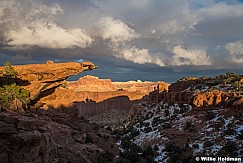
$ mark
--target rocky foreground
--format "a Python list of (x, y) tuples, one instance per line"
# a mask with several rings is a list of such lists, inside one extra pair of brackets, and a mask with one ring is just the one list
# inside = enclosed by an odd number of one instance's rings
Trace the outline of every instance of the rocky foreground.
[(82, 116), (81, 116), (76, 108), (64, 108), (62, 109), (45, 111), (41, 110), (32, 111), (23, 115), (6, 112), (0, 112), (0, 159), (2, 163), (23, 163), (46, 162), (44, 163), (53, 162), (60, 163), (70, 162), (95, 163), (104, 153), (108, 153), (115, 156), (118, 152), (115, 142), (115, 138), (110, 131), (101, 128), (96, 124), (92, 124)]

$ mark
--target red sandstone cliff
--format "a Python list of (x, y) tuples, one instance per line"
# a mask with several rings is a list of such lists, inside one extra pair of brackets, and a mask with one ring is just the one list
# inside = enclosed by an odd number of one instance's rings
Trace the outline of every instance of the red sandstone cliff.
[(98, 92), (118, 91), (122, 91), (133, 92), (139, 91), (143, 94), (146, 95), (155, 90), (158, 89), (158, 85), (161, 92), (164, 91), (168, 91), (169, 84), (161, 81), (157, 82), (151, 82), (147, 81), (143, 82), (138, 80), (137, 82), (133, 81), (123, 82), (113, 82), (109, 79), (100, 79), (97, 77), (88, 75), (79, 79), (80, 80), (73, 82), (71, 82), (67, 85), (72, 89), (73, 89), (77, 92), (81, 91)]

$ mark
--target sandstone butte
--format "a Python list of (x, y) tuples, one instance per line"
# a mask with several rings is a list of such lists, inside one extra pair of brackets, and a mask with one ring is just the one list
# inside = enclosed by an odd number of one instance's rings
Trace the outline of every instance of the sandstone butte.
[(85, 102), (92, 101), (98, 103), (100, 103), (110, 99), (111, 102), (113, 98), (117, 103), (118, 109), (120, 105), (123, 105), (118, 101), (120, 96), (122, 100), (124, 97), (128, 97), (128, 100), (133, 101), (140, 100), (151, 92), (159, 88), (161, 93), (163, 91), (168, 91), (169, 84), (164, 82), (137, 82), (133, 81), (125, 82), (113, 82), (109, 79), (100, 79), (94, 76), (86, 76), (81, 78), (77, 81), (69, 82), (66, 89), (56, 89), (53, 94), (42, 99), (41, 102), (46, 105), (51, 105), (56, 108), (61, 105), (67, 106), (75, 102)]
[[(82, 72), (83, 71), (92, 70), (98, 67), (91, 62), (84, 62), (80, 63), (74, 62), (59, 63), (55, 63), (52, 61), (47, 61), (47, 63), (45, 64), (35, 64), (21, 65), (13, 66), (18, 73), (17, 78), (17, 83), (22, 86), (26, 89), (30, 91), (30, 96), (31, 100), (37, 100), (46, 93), (46, 91), (54, 89), (61, 85), (65, 83), (67, 78), (70, 76), (76, 75)], [(0, 71), (4, 69), (3, 65), (1, 68), (0, 66)]]
[(133, 92), (138, 91), (144, 94), (144, 95), (148, 95), (151, 92), (157, 89), (158, 89), (158, 85), (160, 85), (160, 91), (168, 91), (168, 88), (170, 84), (160, 81), (156, 82), (146, 81), (143, 82), (139, 80), (138, 81), (118, 82), (112, 82), (111, 79), (100, 79), (97, 77), (88, 75), (83, 77), (82, 77), (77, 81), (70, 82), (68, 83), (68, 87), (72, 89), (76, 92), (86, 91), (91, 92), (99, 92), (118, 91), (122, 91)]

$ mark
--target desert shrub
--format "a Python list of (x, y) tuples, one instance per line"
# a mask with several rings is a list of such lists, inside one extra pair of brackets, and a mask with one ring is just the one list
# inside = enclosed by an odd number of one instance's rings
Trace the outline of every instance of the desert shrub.
[(112, 130), (111, 126), (109, 126), (105, 128), (106, 130), (111, 131), (112, 131)]
[(200, 148), (199, 147), (199, 144), (195, 143), (197, 144), (193, 144), (192, 147), (196, 149)]
[(141, 162), (141, 159), (139, 153), (143, 152), (142, 151), (142, 150), (143, 149), (135, 144), (131, 144), (130, 142), (129, 148), (127, 148), (122, 152), (121, 152), (120, 156), (125, 159), (128, 160), (133, 163), (134, 161), (134, 163), (137, 162)]
[(5, 68), (4, 68), (3, 72), (2, 72), (4, 77), (9, 78), (16, 77), (18, 73), (17, 72), (12, 66), (10, 62), (8, 60), (5, 64)]
[(209, 110), (206, 114), (207, 120), (211, 120), (215, 118), (216, 116), (214, 112), (210, 111)]
[(224, 152), (226, 152), (230, 155), (228, 156), (236, 156), (236, 152), (237, 148), (236, 143), (232, 141), (227, 141), (229, 142), (226, 142), (222, 149), (226, 151)]
[(132, 139), (140, 134), (139, 130), (133, 129), (130, 133), (130, 138)]
[(130, 148), (131, 144), (131, 142), (127, 139), (126, 139), (122, 141), (121, 144), (122, 148), (126, 149)]
[(195, 94), (197, 95), (200, 94), (201, 91), (198, 89), (196, 89), (194, 93)]
[(165, 144), (165, 149), (167, 153), (168, 151), (168, 155), (170, 159), (170, 162), (180, 162), (182, 161), (183, 151), (181, 148), (182, 147), (177, 146), (174, 142), (169, 142)]
[(227, 129), (224, 131), (224, 135), (234, 135), (235, 133), (234, 123), (232, 122), (227, 125)]
[(162, 124), (163, 129), (168, 129), (172, 127), (172, 124), (170, 122), (166, 122)]
[(127, 159), (121, 157), (119, 158), (114, 162), (117, 163), (130, 163), (132, 162)]
[(170, 114), (169, 110), (167, 109), (164, 110), (165, 116), (169, 116)]
[(99, 154), (99, 156), (97, 158), (97, 163), (108, 163), (113, 162), (114, 158), (114, 154), (106, 150), (104, 153)]
[(146, 156), (153, 156), (154, 154), (154, 152), (151, 146), (146, 146), (143, 151), (143, 154), (146, 158)]
[(184, 130), (191, 132), (194, 132), (195, 131), (195, 127), (192, 123), (192, 122), (187, 121), (184, 127)]
[(212, 141), (207, 141), (202, 145), (206, 148), (209, 147), (213, 145)]
[(93, 143), (93, 139), (89, 133), (87, 133), (86, 136), (85, 143)]
[(14, 84), (9, 85), (5, 85), (2, 87), (0, 87), (0, 104), (4, 107), (8, 108), (11, 102), (15, 99), (19, 99), (22, 103), (24, 105), (27, 107), (30, 102), (30, 94), (28, 90), (26, 90), (20, 86), (19, 86), (14, 83)]
[(160, 117), (154, 117), (152, 123), (153, 128), (154, 127), (158, 125), (163, 122), (162, 118), (161, 120)]
[(145, 129), (144, 127), (144, 132), (147, 133), (148, 133), (152, 131), (152, 127), (146, 127)]
[(154, 151), (158, 151), (159, 149), (158, 145), (154, 145), (153, 148)]

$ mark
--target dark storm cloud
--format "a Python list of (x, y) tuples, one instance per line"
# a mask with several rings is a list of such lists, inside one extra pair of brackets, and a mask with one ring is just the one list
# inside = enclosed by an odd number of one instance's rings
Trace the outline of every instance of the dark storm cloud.
[[(232, 68), (232, 64), (235, 68), (242, 68), (243, 58), (243, 5), (237, 1), (207, 1), (177, 0), (170, 1), (150, 0), (127, 0), (123, 1), (115, 0), (74, 0), (70, 1), (62, 0), (42, 0), (38, 1), (28, 0), (24, 1), (10, 0), (5, 0), (0, 2), (0, 46), (1, 54), (0, 58), (2, 61), (9, 60), (19, 64), (30, 62), (45, 62), (46, 59), (51, 59), (56, 61), (85, 60), (90, 60), (106, 67), (102, 72), (102, 69), (95, 71), (98, 73), (109, 72), (118, 79), (130, 79), (130, 77), (123, 74), (129, 74), (132, 79), (131, 71), (138, 76), (147, 73), (156, 74), (155, 69), (163, 72), (163, 74), (175, 72), (184, 72), (196, 70), (198, 71), (224, 69)], [(155, 74), (153, 79), (157, 79)]]

